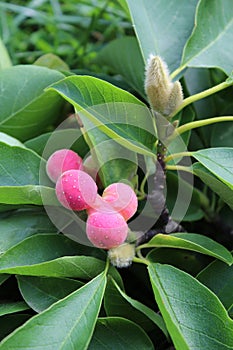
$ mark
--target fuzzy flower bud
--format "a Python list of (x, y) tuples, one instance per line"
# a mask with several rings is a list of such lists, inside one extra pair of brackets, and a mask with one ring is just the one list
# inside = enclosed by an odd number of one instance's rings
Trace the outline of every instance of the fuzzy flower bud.
[(145, 90), (149, 100), (152, 109), (158, 112), (163, 115), (168, 116), (175, 111), (182, 101), (183, 100), (183, 96), (181, 84), (177, 80), (174, 84), (170, 78), (168, 69), (166, 63), (158, 56), (150, 55), (147, 64), (146, 68), (145, 85)]

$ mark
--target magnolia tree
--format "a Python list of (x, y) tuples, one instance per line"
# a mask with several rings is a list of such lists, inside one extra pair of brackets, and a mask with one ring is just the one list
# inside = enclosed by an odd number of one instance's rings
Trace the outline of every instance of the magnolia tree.
[(232, 73), (233, 37), (232, 24), (233, 8), (231, 0), (147, 1), (120, 0), (120, 4), (132, 22), (136, 35), (119, 38), (106, 45), (99, 53), (97, 59), (99, 66), (105, 65), (127, 82), (129, 92), (108, 82), (89, 75), (76, 75), (55, 55), (47, 55), (32, 65), (12, 66), (5, 47), (1, 46), (0, 71), (0, 229), (0, 325), (1, 349), (104, 349), (233, 349), (233, 281), (232, 258), (233, 158)]

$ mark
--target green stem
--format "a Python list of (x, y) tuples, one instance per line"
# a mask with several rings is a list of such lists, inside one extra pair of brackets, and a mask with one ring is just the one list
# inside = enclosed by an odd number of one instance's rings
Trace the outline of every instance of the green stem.
[(109, 269), (110, 263), (110, 261), (108, 257), (107, 257), (105, 269), (104, 271), (105, 275), (106, 275)]
[(183, 100), (183, 101), (179, 107), (177, 109), (169, 118), (171, 118), (173, 117), (185, 107), (190, 104), (199, 100), (207, 97), (228, 87), (232, 85), (225, 81), (215, 86), (201, 92), (193, 95)]
[(143, 259), (136, 257), (134, 257), (133, 260), (133, 262), (141, 263), (147, 265), (148, 267), (150, 263), (147, 259), (143, 258)]
[(146, 195), (145, 192), (144, 187), (145, 189), (145, 185), (147, 181), (149, 174), (149, 172), (147, 172), (144, 177), (141, 183), (140, 190), (140, 194), (141, 194), (138, 198), (138, 200), (140, 200), (144, 199)]
[(153, 248), (155, 247), (149, 244), (146, 243), (144, 244), (139, 245), (136, 249), (136, 253), (139, 254), (139, 251), (140, 253), (142, 249), (148, 249), (146, 248), (150, 249), (148, 248)]
[(229, 121), (233, 121), (233, 116), (223, 116), (219, 117), (215, 117), (202, 120), (195, 121), (182, 125), (175, 130), (175, 136), (180, 135), (187, 131), (192, 130), (192, 129), (208, 125), (220, 122)]
[(190, 157), (192, 156), (193, 152), (185, 151), (187, 152), (182, 152), (168, 155), (165, 159), (165, 161), (166, 163), (170, 161), (171, 160), (178, 158), (181, 158), (189, 156)]
[(176, 165), (166, 165), (166, 169), (169, 170), (183, 171), (188, 172), (193, 174), (193, 172), (191, 168), (186, 166)]
[(182, 65), (184, 66), (181, 66), (174, 71), (170, 74), (170, 78), (173, 80), (176, 76), (186, 68), (186, 65)]

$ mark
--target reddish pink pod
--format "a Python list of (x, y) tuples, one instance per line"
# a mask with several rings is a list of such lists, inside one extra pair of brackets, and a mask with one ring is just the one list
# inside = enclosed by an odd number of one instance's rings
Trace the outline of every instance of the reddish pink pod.
[(102, 196), (103, 200), (110, 204), (113, 208), (115, 210), (121, 214), (127, 222), (127, 220), (128, 220), (136, 213), (138, 205), (138, 200), (136, 195), (132, 188), (128, 185), (123, 183), (118, 182), (120, 183), (114, 183), (108, 186), (104, 191)]
[(70, 170), (63, 173), (59, 178), (56, 184), (56, 194), (59, 201), (62, 205), (68, 209), (72, 210), (79, 211), (86, 209), (92, 206), (96, 199), (97, 195), (97, 187), (93, 179), (86, 173), (81, 170)]
[(119, 213), (115, 212), (107, 213), (97, 211), (89, 215), (86, 224), (86, 233), (88, 238), (93, 245), (99, 248), (106, 249), (110, 249), (118, 246), (122, 244), (125, 240), (127, 236), (128, 232), (128, 226), (123, 217)]
[(52, 180), (55, 184), (60, 175), (66, 171), (74, 169), (78, 170), (82, 170), (82, 159), (78, 154), (71, 150), (67, 149), (62, 149), (53, 153), (49, 158), (46, 165), (46, 170), (47, 174), (51, 180)]

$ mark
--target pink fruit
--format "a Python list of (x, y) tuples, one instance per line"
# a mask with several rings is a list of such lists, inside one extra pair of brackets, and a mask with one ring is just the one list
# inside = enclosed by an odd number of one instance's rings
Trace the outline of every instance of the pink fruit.
[(103, 200), (110, 204), (113, 208), (115, 210), (121, 214), (127, 222), (136, 212), (137, 211), (138, 203), (137, 197), (135, 193), (132, 188), (128, 185), (123, 183), (114, 183), (110, 185), (109, 185), (104, 191), (102, 196)]
[(88, 238), (95, 247), (106, 249), (110, 249), (118, 246), (124, 242), (127, 236), (128, 230), (128, 226), (123, 217), (119, 213), (115, 212), (107, 213), (97, 211), (89, 215), (87, 220), (86, 227), (86, 232)]
[(96, 199), (97, 195), (97, 187), (93, 179), (86, 173), (80, 170), (68, 170), (61, 175), (58, 180), (56, 184), (56, 194), (58, 199), (63, 206), (69, 209), (78, 211), (86, 209), (91, 206), (92, 206)]
[(80, 170), (82, 170), (82, 158), (76, 153), (71, 150), (67, 149), (62, 149), (53, 153), (49, 158), (46, 165), (46, 170), (49, 177), (55, 184), (60, 175), (66, 171), (73, 169)]

